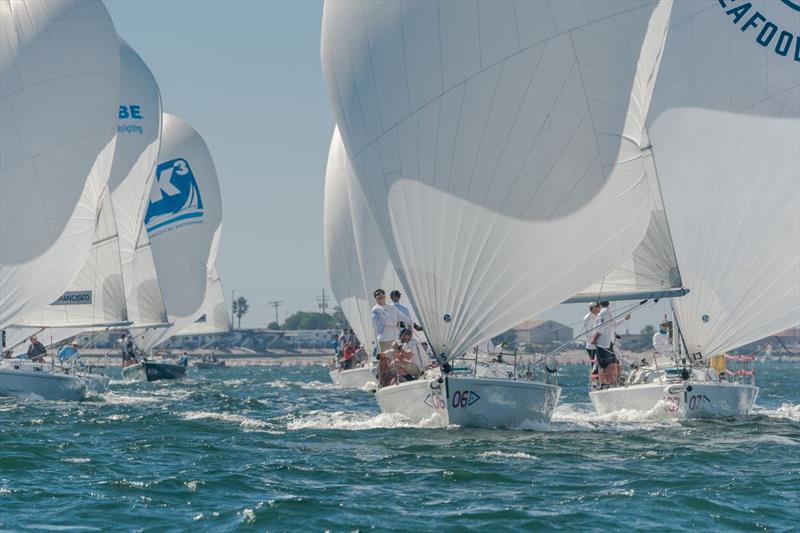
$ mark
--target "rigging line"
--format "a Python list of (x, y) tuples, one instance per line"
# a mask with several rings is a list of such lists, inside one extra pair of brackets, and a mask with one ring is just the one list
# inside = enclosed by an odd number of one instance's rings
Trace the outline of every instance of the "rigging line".
[[(604, 325), (600, 325), (583, 332), (566, 342), (541, 356), (546, 357), (552, 355), (566, 347), (573, 342), (579, 339), (587, 333), (594, 331), (603, 326)], [(650, 302), (650, 306), (655, 305), (655, 300), (651, 302), (648, 299), (633, 305), (626, 312), (626, 314), (632, 314), (642, 308)], [(618, 316), (612, 320), (611, 324), (616, 324), (622, 321)], [(624, 316), (621, 313), (620, 316)]]
[(781, 338), (774, 334), (773, 339), (774, 337), (783, 348), (786, 352), (788, 354), (798, 356), (796, 355), (800, 355), (800, 352), (794, 352), (790, 351), (788, 347), (784, 344)]

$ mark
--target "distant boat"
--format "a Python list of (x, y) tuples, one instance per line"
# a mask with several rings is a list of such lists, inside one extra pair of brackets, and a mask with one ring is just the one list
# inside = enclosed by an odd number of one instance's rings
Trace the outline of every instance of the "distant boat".
[(174, 380), (184, 378), (188, 365), (188, 358), (182, 357), (179, 361), (174, 363), (165, 361), (144, 361), (123, 367), (122, 371), (122, 375), (125, 379), (151, 382), (163, 380)]

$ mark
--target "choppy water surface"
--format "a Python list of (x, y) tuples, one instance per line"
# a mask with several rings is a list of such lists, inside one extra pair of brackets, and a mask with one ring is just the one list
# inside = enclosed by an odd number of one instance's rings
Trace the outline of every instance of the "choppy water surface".
[(197, 530), (310, 531), (470, 529), (474, 530), (585, 529), (603, 530), (636, 528), (792, 531), (800, 521), (800, 368), (793, 364), (773, 363), (758, 367), (761, 390), (756, 415), (744, 419), (679, 422), (640, 419), (630, 414), (602, 417), (592, 414), (585, 388), (585, 368), (567, 368), (559, 380), (566, 390), (553, 422), (539, 432), (417, 428), (394, 416), (380, 415), (373, 397), (366, 392), (334, 390), (323, 367), (242, 367), (200, 372), (193, 369), (187, 381), (162, 384), (113, 382), (109, 392), (82, 403), (20, 402), (0, 399), (0, 530)]

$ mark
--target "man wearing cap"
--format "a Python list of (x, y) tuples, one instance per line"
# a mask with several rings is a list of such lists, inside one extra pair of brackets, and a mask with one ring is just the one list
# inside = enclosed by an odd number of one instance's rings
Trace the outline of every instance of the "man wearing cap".
[(373, 324), (380, 347), (380, 351), (382, 352), (391, 348), (393, 342), (399, 339), (400, 327), (400, 323), (411, 324), (412, 320), (407, 313), (393, 305), (387, 305), (385, 291), (379, 288), (373, 292), (376, 302), (371, 311)]
[(653, 336), (652, 342), (655, 353), (663, 355), (670, 355), (673, 349), (672, 343), (669, 337), (669, 329), (670, 323), (666, 320), (661, 322), (659, 330)]
[(585, 333), (585, 348), (589, 356), (591, 367), (591, 378), (593, 386), (599, 378), (600, 369), (598, 365), (597, 356), (597, 351), (596, 347), (593, 343), (596, 331), (595, 329), (597, 320), (597, 316), (600, 311), (600, 306), (598, 302), (594, 302), (589, 305), (589, 312), (583, 318), (583, 330)]
[(76, 356), (76, 362), (80, 362), (79, 351), (77, 342), (73, 341), (70, 345), (64, 345), (58, 353), (58, 359), (62, 364)]
[[(412, 315), (408, 308), (402, 304), (400, 304), (401, 292), (395, 289), (390, 292), (391, 306), (397, 308), (400, 313), (405, 315), (411, 318)], [(412, 326), (416, 330), (420, 332), (423, 328), (411, 320), (405, 324)]]
[(399, 340), (394, 343), (392, 352), (394, 356), (391, 366), (398, 381), (404, 381), (416, 379), (424, 370), (427, 366), (427, 354), (419, 343), (413, 336), (411, 328), (406, 327), (401, 330)]
[(30, 344), (27, 350), (27, 355), (28, 359), (38, 362), (43, 361), (46, 354), (47, 354), (46, 349), (38, 340), (36, 336), (32, 336), (30, 339)]

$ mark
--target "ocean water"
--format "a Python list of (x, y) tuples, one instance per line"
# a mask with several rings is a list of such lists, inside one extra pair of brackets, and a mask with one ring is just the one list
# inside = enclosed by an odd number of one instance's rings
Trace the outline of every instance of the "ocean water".
[(20, 531), (366, 531), (474, 530), (483, 531), (660, 529), (797, 531), (800, 523), (800, 367), (783, 362), (757, 366), (761, 390), (755, 415), (740, 419), (680, 422), (644, 419), (628, 412), (605, 417), (593, 414), (585, 389), (586, 368), (568, 366), (559, 377), (565, 394), (552, 423), (535, 431), (417, 428), (398, 417), (380, 414), (371, 393), (333, 389), (324, 367), (235, 367), (224, 370), (190, 371), (187, 381), (149, 384), (114, 381), (109, 392), (80, 403), (26, 402), (0, 399), (0, 530)]

